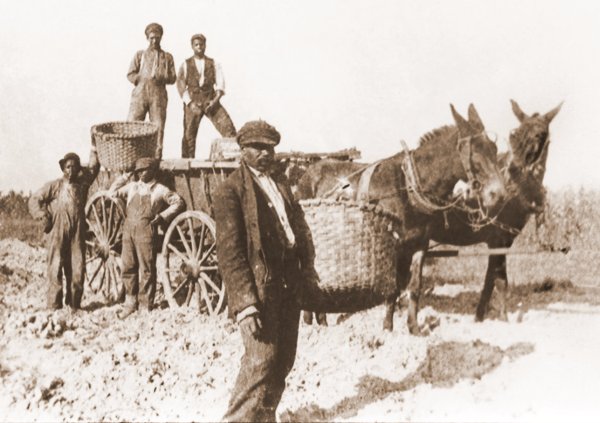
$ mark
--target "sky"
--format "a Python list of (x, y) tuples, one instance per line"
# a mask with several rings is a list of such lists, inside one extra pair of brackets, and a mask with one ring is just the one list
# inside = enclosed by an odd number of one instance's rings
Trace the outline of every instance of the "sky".
[[(585, 1), (478, 1), (286, 0), (104, 1), (0, 0), (0, 176), (0, 190), (35, 190), (45, 182), (61, 176), (58, 160), (70, 150), (88, 159), (92, 124), (127, 119), (132, 86), (125, 77), (135, 51), (148, 47), (143, 28), (152, 21), (164, 25), (163, 49), (173, 54), (177, 68), (191, 54), (190, 36), (201, 31), (207, 38), (206, 54), (220, 62), (226, 78), (226, 94), (221, 101), (239, 129), (246, 121), (261, 118), (276, 126), (283, 136), (277, 151), (329, 152), (356, 146), (365, 162), (391, 156), (401, 149), (400, 139), (415, 147), (421, 134), (451, 122), (450, 102), (465, 116), (469, 104), (474, 103), (488, 131), (496, 133), (500, 150), (506, 150), (509, 131), (519, 125), (508, 101), (514, 98), (526, 113), (547, 112), (564, 100), (564, 106), (550, 126), (551, 141), (545, 184), (551, 189), (570, 187), (600, 188), (600, 122), (600, 3)], [(168, 87), (169, 98), (163, 158), (179, 158), (183, 128), (182, 104), (174, 84)], [(211, 141), (219, 135), (206, 117), (201, 123), (196, 158), (207, 158)]]

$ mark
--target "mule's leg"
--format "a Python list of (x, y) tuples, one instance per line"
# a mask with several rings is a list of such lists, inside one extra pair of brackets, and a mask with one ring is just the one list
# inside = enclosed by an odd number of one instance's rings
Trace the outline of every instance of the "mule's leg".
[(508, 290), (508, 286), (506, 266), (506, 255), (496, 256), (497, 260), (495, 268), (495, 279), (494, 283), (497, 291), (500, 305), (500, 320), (504, 321), (508, 321), (507, 314), (507, 308), (506, 306)]
[(395, 305), (397, 297), (397, 295), (389, 297), (385, 300), (385, 305), (386, 311), (383, 324), (383, 329), (387, 331), (393, 331), (393, 317), (395, 309)]
[(506, 309), (505, 305), (506, 301), (507, 282), (506, 275), (506, 256), (489, 256), (488, 263), (484, 285), (480, 298), (476, 313), (476, 321), (480, 322), (483, 321), (488, 310), (489, 303), (495, 286), (498, 288), (501, 306), (500, 314), (502, 319), (506, 318)]
[(315, 313), (315, 317), (318, 324), (318, 325), (323, 326), (328, 326), (326, 313)]
[(419, 335), (420, 331), (418, 323), (418, 305), (421, 292), (422, 282), (422, 271), (425, 254), (425, 250), (419, 250), (413, 254), (410, 269), (410, 280), (407, 288), (409, 300), (408, 304), (407, 323), (410, 333), (414, 335)]
[(383, 324), (383, 329), (387, 331), (393, 331), (393, 317), (397, 300), (400, 292), (406, 288), (410, 270), (410, 262), (406, 259), (406, 255), (399, 253), (397, 257), (396, 272), (396, 282), (397, 290), (392, 295), (385, 299), (385, 305), (386, 311)]
[(309, 311), (303, 311), (303, 319), (304, 323), (308, 325), (312, 325), (313, 321), (313, 313)]

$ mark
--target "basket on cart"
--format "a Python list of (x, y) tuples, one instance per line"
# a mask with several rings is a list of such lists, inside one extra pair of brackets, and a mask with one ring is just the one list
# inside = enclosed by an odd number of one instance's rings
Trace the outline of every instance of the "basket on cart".
[(107, 169), (117, 171), (124, 171), (131, 170), (134, 166), (137, 159), (144, 157), (154, 157), (156, 148), (156, 140), (158, 131), (158, 127), (154, 124), (149, 122), (135, 121), (128, 121), (126, 122), (111, 122), (95, 125), (91, 128), (92, 136), (95, 140), (98, 158), (101, 164)]
[(393, 217), (377, 207), (360, 203), (320, 199), (300, 201), (306, 220), (311, 232), (315, 249), (315, 268), (319, 276), (320, 281), (312, 281), (305, 285), (302, 297), (302, 308), (309, 311), (322, 312), (354, 312), (380, 304), (396, 290), (396, 248), (394, 235), (395, 221)]

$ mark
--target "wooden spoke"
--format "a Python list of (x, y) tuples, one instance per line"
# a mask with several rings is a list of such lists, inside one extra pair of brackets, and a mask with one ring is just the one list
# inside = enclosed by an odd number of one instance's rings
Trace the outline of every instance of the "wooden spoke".
[(185, 278), (181, 284), (174, 290), (172, 294), (173, 296), (177, 295), (178, 292), (189, 282), (190, 282), (189, 278)]
[(213, 243), (206, 252), (203, 256), (199, 261), (200, 264), (202, 264), (206, 259), (213, 251), (215, 249), (216, 243)]
[[(108, 218), (107, 222), (111, 223), (111, 225), (110, 229), (113, 229), (112, 221), (114, 208), (114, 202), (110, 202), (110, 206)], [(112, 235), (110, 231), (108, 231), (109, 238), (110, 240), (110, 235)]]
[(200, 269), (201, 272), (216, 271), (218, 270), (218, 265), (214, 265), (212, 266), (201, 266)]
[(206, 284), (210, 285), (213, 290), (218, 293), (221, 292), (222, 288), (218, 287), (205, 273), (201, 273), (200, 276), (203, 281), (207, 283)]
[(189, 245), (181, 228), (178, 224), (176, 227), (176, 228), (179, 234), (180, 238), (189, 257), (193, 257), (193, 255)]
[(169, 243), (168, 246), (169, 250), (170, 250), (178, 256), (182, 261), (186, 262), (189, 259), (183, 255), (183, 253), (176, 249), (173, 245)]
[(199, 247), (197, 251), (196, 252), (195, 259), (198, 260), (202, 251), (202, 249), (204, 245), (204, 239), (206, 231), (206, 229), (207, 229), (205, 225), (201, 225), (200, 230), (200, 238)]
[(102, 222), (103, 228), (105, 233), (108, 235), (108, 224), (110, 223), (107, 218), (106, 210), (105, 201), (100, 201), (100, 203), (102, 214), (103, 219)]
[(186, 306), (189, 307), (194, 290), (194, 288), (196, 284), (194, 283), (190, 283), (189, 285), (187, 294), (185, 302)]
[(197, 248), (194, 231), (193, 221), (191, 217), (187, 217), (188, 226), (188, 230), (192, 245), (192, 252), (191, 257), (195, 257), (197, 252)]
[(208, 309), (210, 315), (214, 315), (214, 310), (213, 308), (212, 301), (207, 291), (207, 289), (205, 283), (205, 279), (203, 274), (201, 274), (201, 278), (200, 278), (199, 282), (201, 289), (202, 295), (205, 301), (204, 301)]
[(92, 261), (99, 258), (99, 255), (95, 254), (97, 255), (94, 255), (94, 256), (87, 259), (86, 260), (86, 265)]

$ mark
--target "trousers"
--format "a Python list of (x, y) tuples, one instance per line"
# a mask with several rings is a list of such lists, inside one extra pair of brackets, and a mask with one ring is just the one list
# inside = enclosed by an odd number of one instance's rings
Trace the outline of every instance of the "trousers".
[(256, 338), (242, 334), (245, 351), (241, 361), (240, 370), (236, 380), (227, 411), (222, 420), (230, 422), (260, 422), (265, 421), (272, 422), (276, 421), (275, 413), (285, 388), (285, 380), (292, 368), (295, 360), (297, 344), (300, 310), (295, 297), (290, 293), (282, 289), (282, 297), (280, 301), (266, 302), (261, 311), (261, 318), (263, 325), (260, 337)]
[[(206, 112), (193, 112), (189, 105), (184, 105), (184, 133), (182, 141), (182, 158), (195, 158), (196, 140), (201, 120)], [(212, 112), (206, 114), (222, 137), (234, 137), (236, 133), (235, 127), (228, 113), (220, 103), (217, 103)]]
[(122, 248), (122, 278), (126, 293), (126, 305), (136, 307), (140, 302), (143, 307), (152, 308), (156, 290), (156, 249), (154, 245), (154, 230), (150, 224), (152, 217), (150, 195), (135, 195), (127, 205), (126, 218), (123, 229)]
[(147, 114), (149, 115), (149, 121), (158, 125), (157, 144), (155, 155), (159, 160), (162, 156), (163, 142), (168, 100), (167, 92), (165, 86), (149, 81), (142, 81), (134, 88), (131, 99), (128, 120), (144, 121)]
[(58, 217), (50, 234), (48, 246), (48, 262), (47, 275), (48, 279), (47, 306), (52, 309), (63, 308), (63, 273), (66, 280), (65, 303), (75, 308), (80, 308), (83, 292), (85, 272), (85, 242), (83, 235), (82, 225), (80, 221), (73, 222)]

